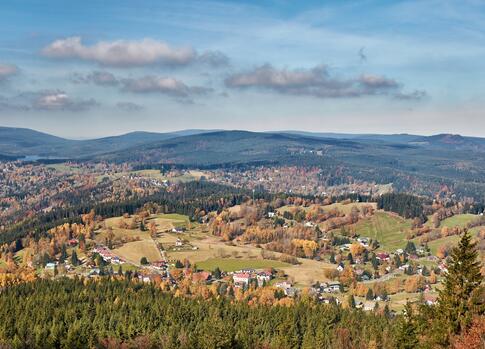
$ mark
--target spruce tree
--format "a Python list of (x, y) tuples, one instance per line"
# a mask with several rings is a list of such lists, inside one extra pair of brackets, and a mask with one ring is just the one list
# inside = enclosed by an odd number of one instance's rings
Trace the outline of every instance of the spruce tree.
[(440, 316), (440, 325), (448, 336), (459, 333), (468, 326), (473, 315), (483, 311), (483, 309), (479, 309), (480, 305), (476, 296), (483, 280), (480, 270), (481, 266), (476, 248), (476, 242), (472, 242), (470, 234), (465, 230), (457, 247), (452, 250), (448, 263), (448, 271), (445, 275), (443, 287), (439, 292), (438, 303), (438, 313)]
[(414, 349), (418, 347), (417, 328), (415, 321), (413, 317), (412, 309), (411, 304), (407, 303), (404, 310), (404, 315), (398, 320), (397, 331), (395, 336), (396, 344), (396, 348), (403, 349)]
[(348, 297), (348, 304), (349, 308), (353, 308), (352, 309), (356, 307), (355, 299), (353, 295), (351, 293)]
[(74, 267), (75, 266), (79, 265), (79, 262), (76, 251), (75, 250), (72, 252), (71, 259), (71, 263)]

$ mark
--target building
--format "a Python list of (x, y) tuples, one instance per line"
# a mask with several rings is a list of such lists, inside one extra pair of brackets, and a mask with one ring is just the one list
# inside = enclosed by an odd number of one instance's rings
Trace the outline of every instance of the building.
[(333, 281), (326, 284), (323, 289), (323, 292), (330, 293), (335, 293), (340, 292), (341, 287), (341, 283), (337, 281)]
[(259, 287), (264, 286), (262, 285), (268, 284), (272, 277), (272, 274), (269, 272), (265, 272), (267, 271), (263, 272), (257, 273), (256, 277), (258, 284)]
[(251, 274), (247, 273), (237, 273), (233, 274), (233, 280), (236, 287), (241, 287), (246, 286), (250, 283), (251, 279)]
[(45, 270), (54, 270), (56, 266), (56, 263), (55, 263), (49, 262), (51, 263), (47, 263), (45, 266)]

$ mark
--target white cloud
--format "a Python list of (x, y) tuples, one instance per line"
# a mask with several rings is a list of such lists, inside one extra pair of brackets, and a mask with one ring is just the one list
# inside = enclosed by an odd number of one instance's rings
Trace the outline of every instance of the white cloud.
[(56, 40), (47, 46), (42, 50), (42, 54), (48, 57), (63, 59), (77, 59), (95, 62), (104, 65), (123, 67), (141, 66), (157, 64), (170, 65), (186, 65), (199, 61), (215, 65), (222, 65), (227, 64), (227, 57), (218, 51), (214, 52), (208, 51), (200, 55), (191, 47), (173, 47), (164, 42), (154, 40), (147, 38), (140, 40), (128, 40), (102, 41), (90, 46), (83, 44), (81, 37), (68, 37), (68, 38)]
[(79, 99), (70, 97), (66, 92), (59, 90), (41, 90), (43, 91), (29, 92), (24, 92), (18, 95), (10, 97), (6, 97), (0, 96), (0, 110), (20, 110), (27, 111), (38, 110), (61, 111), (84, 111), (100, 105), (95, 99)]
[(178, 97), (189, 97), (209, 93), (213, 89), (197, 86), (188, 86), (183, 82), (174, 78), (170, 77), (145, 76), (137, 79), (125, 79), (121, 80), (123, 87), (121, 88), (125, 91), (137, 93), (158, 93), (170, 95)]
[(275, 68), (269, 64), (265, 64), (248, 71), (229, 76), (225, 81), (226, 87), (243, 89), (256, 88), (264, 90), (269, 90), (283, 94), (309, 96), (321, 98), (334, 98), (357, 97), (377, 95), (386, 95), (401, 99), (419, 99), (424, 97), (424, 92), (418, 91), (408, 94), (402, 92), (402, 85), (394, 79), (390, 79), (384, 76), (367, 74), (346, 79), (331, 77), (325, 66), (317, 66), (311, 69), (279, 69)]

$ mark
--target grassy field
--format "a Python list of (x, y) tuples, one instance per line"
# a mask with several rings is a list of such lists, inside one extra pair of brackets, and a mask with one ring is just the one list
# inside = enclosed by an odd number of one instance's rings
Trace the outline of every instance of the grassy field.
[(155, 222), (159, 231), (163, 231), (170, 230), (175, 227), (182, 228), (188, 228), (192, 227), (188, 216), (183, 215), (179, 214), (157, 214), (149, 218), (147, 222)]
[(377, 212), (372, 217), (359, 221), (355, 226), (355, 231), (361, 236), (379, 240), (380, 246), (379, 250), (392, 251), (396, 249), (404, 247), (406, 243), (405, 234), (411, 227), (411, 221), (394, 215), (383, 212)]
[(431, 241), (428, 243), (428, 247), (429, 247), (432, 254), (435, 255), (440, 245), (446, 245), (455, 246), (460, 239), (460, 235), (453, 235), (455, 236), (450, 236), (442, 238), (437, 240)]
[(338, 203), (334, 203), (334, 204), (323, 206), (323, 207), (325, 211), (329, 211), (335, 209), (337, 209), (345, 214), (346, 214), (350, 213), (353, 207), (356, 207), (360, 209), (363, 206), (370, 205), (375, 209), (377, 208), (376, 203), (352, 203), (346, 204)]
[[(180, 234), (181, 237), (190, 241), (191, 245), (196, 246), (197, 250), (173, 251), (167, 252), (168, 260), (182, 260), (186, 258), (199, 267), (209, 268), (214, 267), (214, 263), (220, 263), (217, 261), (236, 261), (236, 263), (242, 263), (249, 268), (255, 268), (259, 266), (263, 263), (268, 266), (273, 266), (278, 269), (282, 269), (289, 277), (295, 283), (300, 286), (309, 286), (316, 281), (324, 281), (328, 279), (324, 275), (326, 269), (334, 269), (335, 265), (308, 259), (299, 259), (300, 264), (296, 265), (292, 265), (272, 260), (262, 260), (261, 255), (262, 249), (251, 245), (227, 245), (217, 237), (211, 236), (205, 233), (199, 232), (187, 234), (189, 233)], [(159, 240), (164, 239), (168, 240), (173, 239), (172, 234), (163, 234)], [(277, 258), (281, 255), (273, 251), (273, 255)], [(240, 264), (235, 269), (241, 269)], [(210, 263), (205, 266), (204, 263)]]
[(459, 214), (461, 215), (456, 215), (446, 219), (441, 222), (440, 227), (447, 227), (451, 228), (456, 227), (466, 227), (467, 224), (477, 219), (478, 217), (477, 215), (469, 214)]
[(157, 248), (154, 242), (150, 239), (151, 240), (144, 240), (131, 242), (125, 244), (119, 248), (112, 250), (115, 254), (122, 257), (128, 261), (138, 266), (142, 257), (146, 257), (150, 261), (154, 261), (159, 260), (162, 258), (160, 253)]
[(217, 267), (224, 271), (229, 272), (250, 268), (253, 269), (278, 268), (288, 267), (290, 265), (286, 263), (278, 261), (258, 259), (235, 259), (215, 258), (211, 259), (197, 263), (197, 267), (204, 270), (213, 271)]
[[(142, 231), (138, 228), (134, 229), (124, 229), (119, 227), (121, 220), (126, 219), (122, 217), (115, 217), (104, 220), (106, 228), (112, 228), (113, 236), (120, 238), (139, 237), (141, 241), (134, 241), (126, 243), (122, 246), (113, 250), (113, 252), (131, 263), (138, 265), (142, 257), (146, 257), (149, 261), (153, 261), (161, 259), (161, 255), (152, 238), (149, 231)], [(186, 227), (190, 222), (187, 216), (175, 214), (160, 214), (158, 215), (152, 215), (146, 222), (156, 222), (158, 232), (162, 231), (169, 230), (176, 226), (182, 226)], [(97, 243), (104, 243), (108, 233), (107, 229), (101, 229), (96, 236)], [(174, 243), (177, 237), (166, 234), (168, 239), (160, 238), (159, 241), (163, 243)], [(130, 222), (131, 218), (128, 218), (126, 222)]]
[[(440, 224), (439, 228), (446, 227), (452, 228), (457, 227), (466, 227), (467, 224), (477, 219), (479, 216), (471, 214), (460, 214), (444, 219)], [(427, 226), (432, 227), (433, 223), (432, 222), (432, 216), (428, 216), (428, 221), (424, 224)]]
[[(335, 209), (337, 209), (345, 214), (349, 214), (353, 206), (359, 208), (365, 205), (370, 205), (374, 207), (375, 210), (376, 208), (376, 203), (352, 203), (346, 204), (338, 203), (334, 203), (329, 205), (321, 206), (325, 211), (329, 211)], [(277, 211), (282, 215), (285, 211), (289, 211), (297, 207), (306, 211), (310, 210), (314, 205), (311, 205), (308, 207), (289, 205), (288, 205), (278, 208)]]

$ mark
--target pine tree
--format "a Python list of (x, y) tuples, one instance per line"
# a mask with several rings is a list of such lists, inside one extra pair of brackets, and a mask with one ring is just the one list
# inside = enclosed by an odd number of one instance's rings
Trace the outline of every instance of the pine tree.
[(366, 300), (372, 300), (374, 299), (374, 295), (372, 289), (369, 288), (366, 295)]
[(404, 314), (398, 321), (397, 332), (395, 336), (396, 343), (396, 348), (401, 349), (413, 349), (418, 347), (417, 328), (416, 324), (413, 318), (412, 308), (410, 304), (407, 303), (404, 310)]
[(349, 308), (355, 308), (356, 306), (355, 299), (353, 295), (351, 293), (348, 297), (348, 304)]
[(448, 264), (448, 271), (445, 276), (444, 287), (439, 291), (438, 304), (439, 302), (438, 312), (442, 328), (445, 329), (447, 335), (457, 334), (467, 327), (470, 323), (472, 316), (479, 312), (483, 312), (483, 309), (479, 310), (479, 304), (478, 300), (475, 296), (481, 285), (483, 278), (480, 272), (481, 264), (478, 260), (478, 254), (476, 248), (476, 242), (472, 242), (470, 235), (466, 230), (460, 240), (458, 246), (453, 249)]
[(76, 251), (75, 250), (72, 252), (71, 259), (71, 263), (74, 267), (75, 266), (79, 265), (79, 262)]
[(66, 246), (65, 244), (62, 244), (61, 249), (61, 254), (59, 258), (59, 262), (64, 263), (64, 262), (68, 257), (67, 253)]

